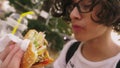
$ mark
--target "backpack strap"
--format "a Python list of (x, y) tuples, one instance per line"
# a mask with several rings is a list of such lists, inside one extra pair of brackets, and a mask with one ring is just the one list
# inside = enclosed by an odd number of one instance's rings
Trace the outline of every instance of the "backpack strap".
[(70, 60), (74, 53), (77, 49), (80, 43), (81, 42), (76, 41), (78, 42), (74, 42), (69, 48), (66, 54), (66, 64), (67, 64), (69, 60)]
[(116, 68), (120, 68), (120, 59), (119, 62), (117, 64)]

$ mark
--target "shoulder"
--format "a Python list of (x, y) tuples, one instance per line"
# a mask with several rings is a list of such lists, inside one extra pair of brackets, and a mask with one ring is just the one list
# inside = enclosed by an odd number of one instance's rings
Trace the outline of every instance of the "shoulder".
[(61, 51), (59, 56), (54, 63), (54, 68), (59, 68), (57, 67), (62, 66), (61, 68), (64, 68), (66, 65), (65, 56), (66, 58), (66, 53), (68, 49), (73, 43), (77, 41), (78, 40), (73, 40), (75, 39), (71, 40), (65, 44), (62, 50)]
[(78, 40), (73, 39), (69, 41), (64, 45), (64, 46), (61, 52), (65, 52), (66, 54), (67, 51), (73, 43), (77, 41)]
[(63, 48), (60, 53), (61, 54), (63, 55), (64, 54), (65, 56), (67, 51), (73, 43), (77, 41), (78, 40), (73, 39), (71, 40), (66, 43), (65, 44), (63, 47)]
[(73, 39), (69, 41), (64, 45), (63, 51), (64, 49), (68, 49), (73, 43), (77, 41), (78, 40)]

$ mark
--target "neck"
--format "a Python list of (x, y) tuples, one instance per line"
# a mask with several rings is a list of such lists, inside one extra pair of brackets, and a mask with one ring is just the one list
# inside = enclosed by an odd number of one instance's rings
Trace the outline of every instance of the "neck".
[(102, 49), (110, 46), (110, 48), (112, 43), (113, 45), (113, 42), (111, 38), (111, 34), (110, 33), (112, 32), (107, 32), (102, 35), (93, 39), (86, 41), (84, 45), (86, 46), (90, 46), (90, 48), (95, 48), (96, 49), (97, 47), (97, 50), (102, 50)]
[(90, 60), (97, 61), (105, 59), (116, 55), (119, 51), (120, 53), (119, 49), (120, 50), (120, 47), (118, 50), (118, 46), (116, 46), (116, 43), (115, 45), (113, 41), (112, 41), (110, 33), (105, 33), (105, 34), (101, 36), (91, 40), (85, 42), (82, 48), (82, 52), (84, 56)]
[(109, 38), (111, 37), (102, 37), (94, 39), (93, 39), (85, 42), (84, 45), (86, 46), (90, 46), (90, 48), (95, 48), (96, 49), (97, 47), (97, 50), (102, 50), (104, 48), (109, 47), (112, 42), (113, 41)]

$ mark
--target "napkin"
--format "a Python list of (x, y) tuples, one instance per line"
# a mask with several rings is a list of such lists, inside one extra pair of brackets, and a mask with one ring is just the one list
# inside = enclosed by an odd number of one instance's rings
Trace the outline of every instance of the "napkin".
[(19, 47), (20, 45), (20, 47), (23, 51), (27, 51), (26, 50), (29, 44), (30, 40), (26, 39), (22, 39), (12, 34), (5, 34), (4, 36), (0, 38), (0, 52), (4, 50), (7, 45), (8, 47), (9, 42), (11, 41), (15, 42)]

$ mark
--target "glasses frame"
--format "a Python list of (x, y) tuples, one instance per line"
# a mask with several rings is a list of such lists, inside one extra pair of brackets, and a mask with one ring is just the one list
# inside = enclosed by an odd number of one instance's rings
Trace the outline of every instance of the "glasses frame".
[(90, 7), (88, 11), (83, 11), (81, 10), (81, 6), (78, 4), (84, 0), (80, 0), (76, 3), (70, 4), (73, 6), (71, 11), (76, 7), (78, 9), (79, 13), (87, 13), (92, 11), (94, 6), (98, 4), (99, 2), (99, 1), (94, 4), (92, 3), (94, 5), (90, 5)]

